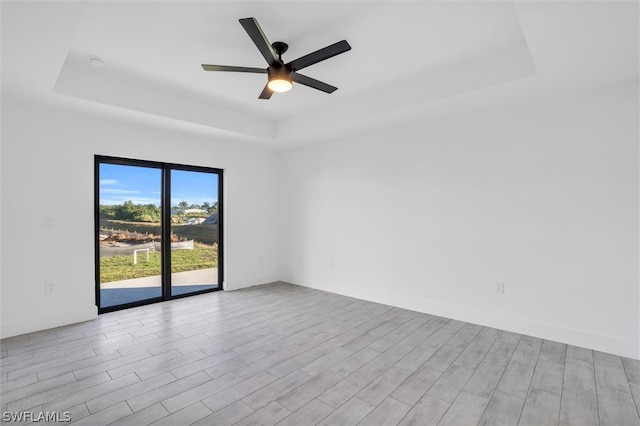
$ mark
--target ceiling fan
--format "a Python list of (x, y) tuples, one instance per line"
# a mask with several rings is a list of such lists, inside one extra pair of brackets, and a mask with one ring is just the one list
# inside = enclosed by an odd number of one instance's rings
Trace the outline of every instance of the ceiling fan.
[(274, 92), (285, 92), (291, 89), (292, 81), (328, 93), (332, 93), (338, 88), (331, 85), (298, 73), (298, 71), (304, 68), (350, 50), (351, 48), (347, 41), (343, 40), (286, 63), (282, 59), (282, 55), (288, 50), (288, 45), (280, 41), (270, 43), (260, 27), (256, 19), (251, 17), (240, 19), (239, 21), (269, 65), (267, 68), (259, 68), (202, 64), (204, 71), (225, 71), (268, 74), (268, 81), (258, 99), (269, 99)]

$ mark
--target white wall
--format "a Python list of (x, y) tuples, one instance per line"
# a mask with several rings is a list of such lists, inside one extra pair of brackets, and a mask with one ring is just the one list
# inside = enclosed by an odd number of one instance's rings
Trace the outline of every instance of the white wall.
[[(640, 303), (638, 268), (639, 244), (638, 87), (637, 83), (555, 100), (430, 122), (415, 122), (379, 129), (366, 134), (277, 154), (221, 137), (199, 135), (56, 108), (2, 100), (2, 237), (1, 308), (2, 338), (95, 317), (93, 247), (93, 155), (100, 154), (224, 168), (226, 193), (226, 287), (231, 289), (280, 279), (316, 288), (638, 358)], [(56, 293), (44, 294), (44, 282), (55, 282)], [(506, 282), (506, 294), (496, 295), (495, 282)], [(43, 217), (54, 218), (54, 229), (45, 229)]]
[[(2, 115), (2, 290), (1, 320), (3, 337), (90, 319), (96, 316), (94, 285), (93, 159), (96, 154), (223, 168), (225, 189), (225, 266), (226, 290), (273, 281), (278, 278), (276, 243), (276, 203), (274, 198), (276, 154), (233, 140), (170, 130), (152, 125), (136, 124), (112, 117), (102, 118), (72, 110), (13, 102), (4, 97)], [(55, 283), (55, 293), (44, 294), (45, 282)], [(44, 217), (53, 218), (53, 229), (47, 229), (44, 225)]]
[[(280, 213), (280, 269), (284, 280), (301, 285), (638, 358), (639, 354), (639, 245), (638, 82), (569, 97), (431, 122), (414, 122), (372, 131), (368, 134), (281, 153), (279, 185)], [(505, 282), (506, 293), (495, 293), (496, 282)]]

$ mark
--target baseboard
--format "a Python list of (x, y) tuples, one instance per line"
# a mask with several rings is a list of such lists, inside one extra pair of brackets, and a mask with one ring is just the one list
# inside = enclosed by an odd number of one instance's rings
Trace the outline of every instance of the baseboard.
[(476, 310), (471, 310), (417, 298), (410, 298), (393, 294), (378, 292), (363, 288), (351, 287), (346, 288), (321, 282), (305, 280), (289, 275), (281, 275), (280, 280), (285, 282), (369, 301), (439, 316), (480, 325), (559, 342), (635, 359), (640, 359), (640, 342), (592, 333), (586, 330), (574, 329), (546, 323), (534, 322), (528, 320)]
[(85, 309), (81, 309), (66, 311), (56, 314), (30, 318), (14, 322), (2, 323), (0, 326), (0, 338), (6, 338), (33, 332), (40, 331), (57, 327), (92, 320), (98, 317), (97, 308), (94, 304)]
[(263, 284), (275, 282), (280, 280), (279, 275), (263, 275), (253, 277), (245, 278), (241, 280), (226, 280), (223, 287), (225, 291), (231, 291)]

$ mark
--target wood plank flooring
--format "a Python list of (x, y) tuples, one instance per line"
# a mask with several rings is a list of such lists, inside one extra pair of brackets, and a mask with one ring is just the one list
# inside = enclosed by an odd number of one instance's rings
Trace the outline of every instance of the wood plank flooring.
[[(626, 358), (462, 322), (373, 303), (283, 283), (276, 283), (232, 292), (219, 292), (101, 315), (97, 320), (6, 339), (1, 342), (0, 379), (3, 422), (12, 414), (67, 413), (76, 425), (277, 425), (476, 425), (640, 425), (640, 362)], [(16, 424), (27, 424), (36, 417), (19, 419)]]

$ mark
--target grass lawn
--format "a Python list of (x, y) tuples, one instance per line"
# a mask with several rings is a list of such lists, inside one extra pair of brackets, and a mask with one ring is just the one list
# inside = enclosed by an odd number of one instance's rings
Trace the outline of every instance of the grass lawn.
[[(146, 255), (142, 254), (138, 255), (138, 263), (133, 266), (133, 255), (108, 257), (100, 259), (100, 282), (105, 283), (115, 281), (152, 276), (161, 274), (161, 256), (160, 252), (153, 252), (149, 254), (149, 261), (146, 260)], [(171, 273), (218, 267), (218, 257), (217, 248), (213, 247), (197, 247), (192, 250), (172, 250)]]

